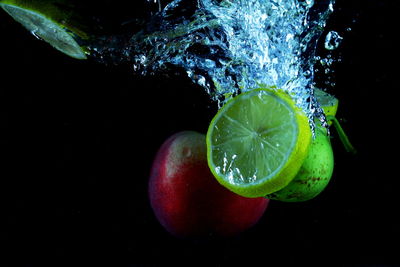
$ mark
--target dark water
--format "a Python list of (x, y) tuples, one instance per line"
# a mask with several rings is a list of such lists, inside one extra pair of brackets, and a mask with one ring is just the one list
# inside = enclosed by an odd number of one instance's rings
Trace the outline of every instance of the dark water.
[[(216, 108), (202, 88), (197, 86), (178, 69), (167, 76), (140, 77), (132, 75), (131, 65), (106, 66), (90, 61), (83, 62), (68, 58), (33, 37), (4, 13), (0, 13), (1, 48), (0, 131), (1, 178), (0, 183), (0, 243), (3, 247), (2, 255), (38, 257), (58, 256), (62, 259), (81, 256), (96, 258), (109, 257), (113, 259), (126, 258), (131, 262), (183, 262), (188, 263), (206, 260), (212, 265), (221, 263), (254, 261), (292, 263), (305, 260), (320, 260), (321, 266), (331, 262), (350, 263), (397, 263), (397, 242), (400, 237), (397, 155), (399, 141), (395, 128), (398, 108), (396, 74), (396, 12), (398, 5), (393, 1), (337, 1), (335, 12), (329, 20), (327, 30), (337, 30), (344, 39), (334, 55), (343, 59), (334, 65), (335, 72), (330, 78), (335, 80), (335, 87), (330, 89), (340, 100), (338, 116), (359, 153), (355, 157), (346, 153), (335, 134), (332, 141), (336, 158), (334, 176), (326, 191), (316, 199), (305, 203), (288, 203), (272, 202), (265, 215), (257, 226), (235, 238), (200, 242), (181, 241), (170, 236), (159, 224), (151, 211), (147, 197), (147, 181), (153, 156), (163, 141), (172, 134), (181, 130), (194, 130), (205, 133)], [(325, 76), (321, 75), (317, 82), (326, 83)]]

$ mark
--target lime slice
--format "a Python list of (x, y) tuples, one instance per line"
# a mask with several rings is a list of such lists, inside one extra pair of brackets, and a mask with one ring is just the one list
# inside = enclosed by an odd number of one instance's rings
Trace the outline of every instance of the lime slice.
[(289, 96), (282, 91), (269, 89), (257, 89), (240, 95), (231, 99), (223, 106), (212, 120), (207, 133), (207, 153), (209, 167), (216, 178), (223, 186), (240, 195), (247, 197), (260, 197), (279, 190), (287, 185), (296, 175), (306, 157), (312, 134), (310, 128), (307, 116), (297, 107)]
[(42, 0), (1, 0), (0, 5), (5, 11), (32, 33), (50, 44), (55, 48), (71, 57), (78, 59), (86, 59), (85, 48), (79, 45), (79, 40), (86, 39), (89, 37), (81, 30), (82, 26), (77, 21), (72, 13), (63, 7), (68, 5), (67, 2), (64, 6), (63, 3), (69, 1), (52, 0), (48, 1)]
[(318, 102), (323, 110), (325, 114), (325, 116), (335, 116), (337, 112), (338, 106), (338, 99), (331, 95), (320, 89), (314, 89), (314, 94)]

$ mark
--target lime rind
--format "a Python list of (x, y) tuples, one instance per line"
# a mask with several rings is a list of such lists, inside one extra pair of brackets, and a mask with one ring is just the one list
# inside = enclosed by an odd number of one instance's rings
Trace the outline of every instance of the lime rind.
[[(211, 122), (207, 135), (207, 148), (209, 166), (216, 179), (223, 185), (237, 194), (248, 197), (259, 197), (276, 191), (284, 187), (294, 178), (306, 155), (311, 138), (311, 133), (307, 117), (294, 103), (288, 95), (281, 91), (269, 89), (256, 89), (242, 94), (230, 100), (224, 105)], [(272, 113), (266, 115), (266, 111)]]
[(85, 48), (80, 46), (76, 40), (88, 38), (86, 34), (69, 23), (69, 19), (67, 19), (70, 15), (62, 12), (48, 1), (28, 1), (6, 0), (0, 2), (0, 6), (14, 19), (25, 27), (29, 31), (36, 36), (51, 44), (55, 48), (71, 57), (78, 59), (86, 59)]

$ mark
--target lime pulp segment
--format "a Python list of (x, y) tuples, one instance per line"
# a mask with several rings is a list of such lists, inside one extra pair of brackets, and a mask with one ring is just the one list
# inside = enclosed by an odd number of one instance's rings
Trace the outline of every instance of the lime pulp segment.
[(6, 4), (0, 4), (3, 9), (17, 21), (22, 24), (25, 28), (35, 35), (39, 37), (49, 43), (55, 48), (64, 53), (74, 58), (79, 59), (86, 59), (86, 55), (82, 49), (69, 32), (64, 28), (55, 22), (41, 14), (37, 12), (12, 5)]

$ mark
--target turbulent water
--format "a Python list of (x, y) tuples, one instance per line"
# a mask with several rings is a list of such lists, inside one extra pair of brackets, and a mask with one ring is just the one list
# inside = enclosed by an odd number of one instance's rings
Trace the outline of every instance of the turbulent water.
[[(264, 86), (275, 86), (288, 92), (310, 118), (317, 117), (323, 120), (322, 112), (313, 96), (314, 70), (317, 43), (324, 29), (327, 20), (334, 7), (334, 0), (211, 0), (175, 0), (165, 4), (155, 0), (159, 10), (153, 14), (150, 20), (143, 25), (142, 30), (130, 37), (128, 44), (118, 51), (120, 57), (130, 61), (135, 72), (142, 74), (154, 73), (172, 65), (182, 68), (193, 81), (206, 89), (211, 98), (222, 103), (232, 95)], [(340, 36), (334, 31), (326, 35), (325, 48), (329, 50), (335, 49), (340, 42)], [(106, 48), (97, 48), (98, 54), (106, 54)]]

